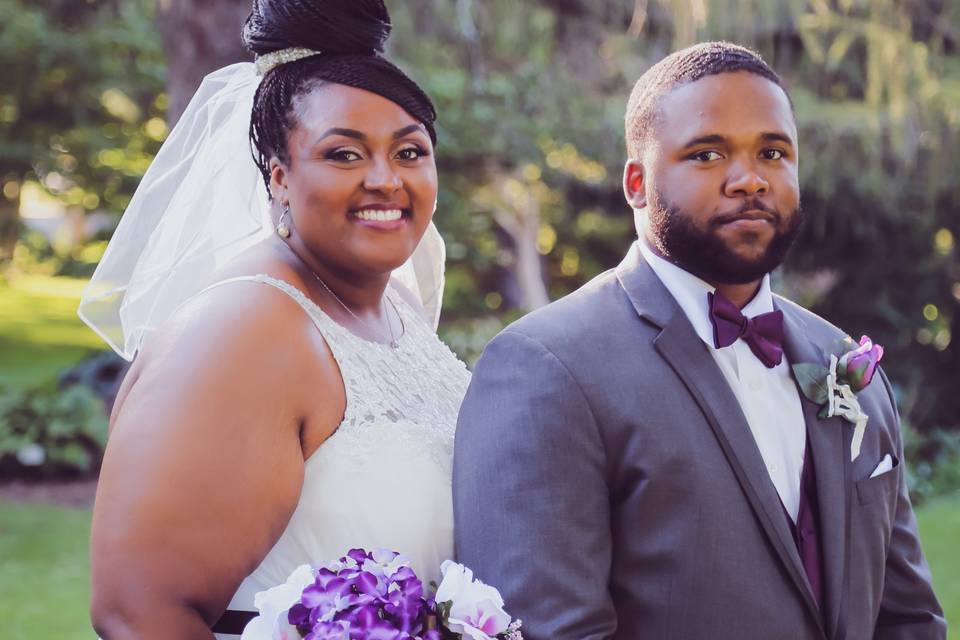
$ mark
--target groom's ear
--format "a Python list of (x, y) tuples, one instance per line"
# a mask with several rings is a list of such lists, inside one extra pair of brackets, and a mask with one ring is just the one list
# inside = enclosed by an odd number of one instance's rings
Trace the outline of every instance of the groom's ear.
[(644, 209), (647, 205), (645, 186), (645, 173), (644, 168), (640, 160), (634, 159), (630, 159), (625, 163), (623, 178), (623, 189), (626, 200), (633, 209)]

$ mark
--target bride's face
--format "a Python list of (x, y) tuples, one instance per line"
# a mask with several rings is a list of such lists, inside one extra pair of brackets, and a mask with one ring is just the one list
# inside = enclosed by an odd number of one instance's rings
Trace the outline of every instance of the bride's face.
[(401, 265), (413, 253), (434, 212), (437, 195), (437, 175), (431, 140), (422, 124), (395, 103), (368, 91), (337, 84), (325, 84), (295, 101), (298, 124), (288, 135), (289, 165), (274, 162), (272, 177), (275, 198), (289, 201), (292, 231), (316, 259), (335, 269), (368, 274), (387, 272)]

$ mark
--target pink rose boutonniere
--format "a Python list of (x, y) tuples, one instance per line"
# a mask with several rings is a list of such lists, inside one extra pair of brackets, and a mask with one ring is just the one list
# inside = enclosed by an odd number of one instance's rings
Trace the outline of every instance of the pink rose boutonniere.
[(859, 345), (848, 338), (837, 344), (830, 354), (828, 366), (812, 363), (800, 363), (793, 365), (792, 370), (804, 395), (813, 402), (822, 405), (820, 416), (824, 418), (840, 416), (855, 425), (851, 448), (851, 460), (855, 460), (859, 454), (868, 418), (860, 406), (856, 394), (868, 386), (884, 353), (883, 347), (875, 343), (867, 336), (862, 336)]

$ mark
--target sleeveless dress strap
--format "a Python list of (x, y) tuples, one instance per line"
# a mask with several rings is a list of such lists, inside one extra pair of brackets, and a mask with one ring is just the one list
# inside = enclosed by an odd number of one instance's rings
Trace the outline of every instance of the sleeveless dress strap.
[[(301, 290), (288, 282), (265, 274), (256, 274), (233, 277), (218, 281), (207, 286), (193, 297), (199, 296), (213, 289), (221, 286), (238, 282), (255, 282), (271, 286), (281, 291), (294, 300), (307, 314), (313, 321), (324, 337), (330, 343), (331, 334), (338, 335), (348, 331), (334, 321), (314, 302)], [(338, 351), (330, 345), (336, 357)]]
[(346, 406), (343, 420), (336, 430), (344, 423), (353, 420), (358, 409), (358, 405), (353, 391), (347, 381), (353, 377), (353, 359), (352, 354), (355, 348), (355, 341), (363, 341), (332, 319), (301, 290), (288, 282), (265, 274), (258, 274), (233, 277), (213, 283), (202, 290), (199, 295), (217, 287), (238, 282), (254, 282), (271, 286), (281, 291), (294, 300), (305, 312), (319, 332), (333, 356), (343, 380), (346, 399)]

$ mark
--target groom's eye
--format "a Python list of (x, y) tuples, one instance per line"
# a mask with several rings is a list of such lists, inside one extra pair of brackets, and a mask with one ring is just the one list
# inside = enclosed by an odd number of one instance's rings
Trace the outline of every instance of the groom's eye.
[(696, 160), (700, 162), (709, 162), (718, 160), (722, 158), (721, 154), (719, 152), (711, 150), (707, 150), (698, 152), (690, 156), (690, 159)]

